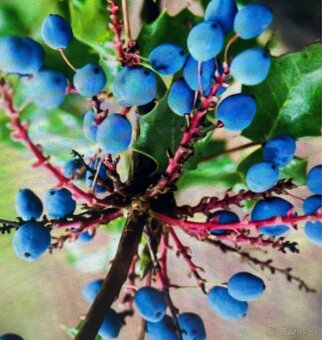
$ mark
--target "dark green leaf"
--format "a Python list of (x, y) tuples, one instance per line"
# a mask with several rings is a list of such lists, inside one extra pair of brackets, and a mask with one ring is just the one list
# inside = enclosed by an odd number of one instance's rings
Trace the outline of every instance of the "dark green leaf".
[(289, 134), (297, 138), (320, 135), (321, 129), (321, 95), (322, 81), (321, 72), (322, 68), (321, 63), (321, 54), (322, 50), (320, 44), (312, 44), (302, 51), (295, 53), (291, 53), (278, 57), (273, 57), (271, 70), (268, 79), (261, 84), (255, 87), (244, 87), (243, 92), (255, 95), (257, 103), (257, 114), (250, 127), (243, 131), (243, 135), (248, 138), (255, 141), (265, 141), (274, 136), (282, 134)]
[(301, 158), (295, 157), (288, 165), (280, 169), (280, 178), (292, 178), (295, 184), (300, 185), (302, 185), (306, 183), (307, 166), (307, 162), (305, 159)]
[(184, 10), (175, 16), (169, 16), (167, 12), (163, 11), (157, 19), (152, 23), (143, 25), (141, 31), (137, 40), (142, 56), (147, 57), (150, 52), (157, 46), (162, 43), (175, 43), (180, 45), (184, 48), (186, 48), (186, 41), (191, 27), (202, 19), (195, 17), (192, 13), (187, 10)]
[(78, 38), (77, 39), (90, 46), (94, 48), (98, 47), (102, 44), (106, 42), (107, 40), (111, 40), (113, 36), (111, 30), (108, 29), (108, 24), (109, 16), (107, 12), (106, 5), (107, 7), (106, 1), (100, 0), (85, 0), (81, 1), (77, 0), (71, 0), (70, 3), (70, 7), (71, 23), (74, 35)]
[(199, 163), (199, 164), (196, 170), (187, 171), (181, 178), (178, 183), (179, 191), (186, 187), (195, 186), (200, 185), (200, 186), (204, 185), (209, 186), (214, 185), (218, 186), (222, 188), (231, 188), (237, 184), (242, 182), (242, 176), (237, 172), (236, 165), (228, 156), (223, 156), (216, 159), (205, 162)]
[(174, 153), (178, 145), (182, 136), (181, 128), (186, 125), (185, 119), (173, 113), (168, 106), (167, 101), (167, 96), (165, 96), (156, 106), (151, 112), (144, 116), (140, 117), (140, 127), (141, 131), (139, 137), (133, 146), (134, 149), (146, 154), (152, 158), (158, 166), (158, 171), (163, 171), (168, 163), (167, 149)]

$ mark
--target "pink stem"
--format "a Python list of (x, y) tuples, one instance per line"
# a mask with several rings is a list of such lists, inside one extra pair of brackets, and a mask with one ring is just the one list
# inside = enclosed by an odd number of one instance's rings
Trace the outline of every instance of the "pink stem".
[(14, 131), (11, 135), (12, 139), (19, 141), (25, 144), (26, 146), (36, 158), (37, 160), (33, 165), (33, 167), (39, 167), (41, 166), (48, 170), (59, 182), (58, 186), (63, 186), (69, 189), (72, 193), (75, 199), (84, 201), (91, 206), (96, 205), (105, 207), (110, 206), (101, 200), (96, 198), (94, 195), (85, 192), (75, 185), (73, 184), (71, 180), (65, 177), (60, 169), (52, 165), (49, 161), (49, 157), (45, 156), (44, 155), (41, 147), (34, 144), (29, 137), (28, 132), (28, 126), (26, 122), (21, 122), (19, 118), (19, 114), (16, 110), (13, 105), (12, 95), (9, 91), (5, 84), (5, 82), (2, 78), (0, 81), (0, 92), (3, 98), (3, 103), (4, 107), (7, 111), (9, 117)]
[(321, 209), (314, 214), (309, 215), (295, 216), (290, 216), (288, 215), (283, 217), (279, 216), (274, 217), (260, 221), (252, 221), (247, 218), (239, 222), (235, 223), (227, 223), (223, 224), (207, 222), (202, 223), (185, 220), (183, 220), (162, 214), (161, 213), (153, 212), (153, 216), (160, 221), (167, 223), (171, 225), (176, 226), (181, 228), (190, 234), (200, 237), (207, 237), (212, 230), (231, 230), (236, 231), (242, 229), (253, 229), (257, 230), (261, 226), (273, 227), (277, 224), (284, 224), (293, 227), (299, 222), (316, 221), (322, 221), (322, 213)]
[(217, 197), (206, 197), (202, 198), (198, 204), (194, 207), (186, 206), (179, 207), (174, 210), (175, 214), (183, 215), (192, 216), (197, 213), (203, 213), (207, 216), (211, 210), (220, 208), (224, 209), (231, 205), (235, 205), (239, 207), (241, 202), (245, 200), (252, 199), (257, 197), (262, 198), (274, 193), (281, 193), (290, 194), (284, 189), (292, 189), (296, 187), (290, 180), (281, 180), (278, 184), (271, 189), (263, 193), (255, 193), (249, 190), (247, 191), (240, 191), (238, 194), (230, 196), (227, 192), (221, 200)]
[(198, 284), (203, 290), (204, 292), (204, 284), (205, 280), (201, 277), (198, 271), (199, 270), (203, 270), (199, 267), (198, 267), (192, 262), (191, 257), (188, 252), (188, 248), (182, 244), (176, 233), (174, 232), (173, 228), (169, 227), (168, 229), (171, 237), (174, 242), (175, 245), (177, 250), (182, 256), (187, 264), (189, 268), (189, 269), (194, 276), (198, 282)]
[(192, 118), (189, 126), (184, 133), (180, 143), (173, 157), (169, 159), (169, 162), (164, 175), (153, 188), (150, 188), (147, 192), (147, 196), (152, 197), (164, 193), (166, 189), (172, 186), (176, 180), (180, 177), (180, 173), (183, 165), (183, 162), (189, 157), (192, 152), (191, 148), (194, 142), (194, 138), (197, 137), (199, 132), (202, 127), (202, 123), (212, 102), (213, 102), (213, 98), (219, 89), (225, 81), (225, 77), (218, 77), (217, 82), (213, 87), (208, 97), (204, 98), (201, 105), (200, 110), (194, 114)]
[(60, 229), (64, 228), (68, 229), (70, 228), (81, 229), (101, 224), (108, 223), (113, 220), (124, 215), (123, 214), (120, 210), (114, 209), (109, 210), (111, 211), (106, 211), (98, 216), (96, 216), (88, 218), (81, 218), (71, 221), (53, 221), (54, 228), (55, 227)]

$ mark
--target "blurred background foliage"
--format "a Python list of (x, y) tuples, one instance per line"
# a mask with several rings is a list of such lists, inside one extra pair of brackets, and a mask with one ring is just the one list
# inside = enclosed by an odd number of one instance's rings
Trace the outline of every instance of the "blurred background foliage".
[[(10, 243), (11, 235), (0, 238), (0, 333), (15, 331), (29, 340), (39, 337), (44, 340), (67, 339), (67, 335), (61, 330), (60, 325), (75, 326), (78, 318), (89, 307), (80, 299), (80, 287), (91, 278), (102, 276), (113, 256), (123, 221), (119, 220), (105, 230), (114, 230), (108, 234), (101, 230), (89, 246), (71, 245), (51, 256), (47, 254), (35, 263), (25, 264), (14, 256)], [(283, 277), (264, 277), (269, 281), (270, 289), (263, 299), (252, 311), (247, 319), (232, 325), (210, 315), (205, 303), (200, 303), (201, 295), (189, 289), (175, 292), (175, 302), (179, 302), (183, 311), (192, 311), (198, 308), (206, 323), (210, 340), (219, 339), (272, 338), (265, 332), (269, 328), (285, 328), (321, 329), (321, 321), (319, 313), (321, 309), (321, 267), (318, 260), (322, 257), (320, 248), (306, 244), (300, 232), (293, 236), (299, 242), (303, 252), (302, 256), (276, 254), (281, 266), (294, 266), (298, 274), (307, 278), (318, 291), (317, 295), (308, 295), (298, 291), (295, 285), (286, 284)], [(29, 36), (42, 43), (39, 30), (43, 20), (49, 13), (58, 13), (70, 20), (76, 38), (65, 52), (77, 68), (89, 62), (100, 62), (108, 76), (108, 91), (118, 66), (111, 59), (115, 58), (111, 42), (113, 35), (107, 27), (109, 22), (105, 0), (0, 0), (0, 36), (8, 35)], [(262, 117), (243, 137), (226, 131), (216, 132), (215, 139), (210, 135), (198, 144), (194, 157), (186, 165), (187, 173), (179, 183), (180, 192), (177, 197), (179, 203), (196, 203), (201, 195), (215, 195), (230, 187), (243, 188), (244, 174), (247, 168), (262, 156), (258, 146), (247, 152), (219, 158), (196, 165), (200, 159), (249, 141), (246, 137), (258, 141), (264, 141), (255, 136), (264, 136), (261, 128), (269, 129)], [(91, 103), (76, 95), (69, 95), (59, 109), (44, 112), (28, 101), (23, 83), (11, 77), (10, 81), (16, 91), (15, 104), (23, 107), (23, 118), (31, 121), (30, 134), (34, 141), (43, 145), (46, 153), (50, 153), (58, 164), (69, 158), (72, 148), (88, 155), (96, 149), (82, 135), (82, 118)], [(189, 27), (202, 19), (203, 8), (209, 1), (161, 0), (129, 0), (132, 30), (138, 42), (142, 55), (146, 56), (157, 43), (176, 41), (184, 46)], [(19, 188), (30, 187), (42, 197), (44, 191), (56, 183), (41, 169), (30, 169), (31, 157), (19, 144), (10, 140), (7, 126), (8, 121), (0, 108), (0, 217), (15, 219), (14, 198)], [(276, 31), (272, 43), (272, 54), (276, 56), (287, 51), (298, 51), (319, 38), (321, 5), (319, 0), (294, 1), (260, 0), (273, 8), (275, 16), (273, 27)], [(165, 102), (166, 85), (159, 94), (160, 102), (155, 112), (143, 117), (141, 122), (144, 132), (153, 136), (153, 140), (141, 138), (134, 147), (147, 153), (154, 159), (160, 170), (166, 163), (165, 153), (156, 148), (162, 138), (163, 145), (169, 143), (174, 147), (178, 140), (182, 120), (170, 112)], [(195, 261), (205, 267), (208, 278), (215, 278), (215, 282), (224, 282), (234, 271), (249, 268), (231, 255), (224, 258), (220, 253), (202, 244), (195, 244), (187, 238), (186, 242), (191, 246), (195, 255)], [(299, 184), (304, 184), (307, 167), (320, 162), (321, 145), (318, 138), (300, 140), (296, 159), (282, 171), (282, 177), (288, 177), (291, 173)], [(301, 79), (307, 74), (317, 72), (314, 78), (305, 79), (306, 88), (297, 88), (290, 78), (294, 96), (321, 85), (321, 48), (313, 47), (307, 53), (310, 62), (303, 60), (303, 53), (296, 56), (299, 64), (303, 63), (300, 73)], [(308, 100), (310, 110), (302, 112), (301, 105), (288, 107), (289, 110), (300, 110), (302, 114), (298, 124), (298, 136), (318, 136), (320, 131), (319, 107), (320, 103), (319, 93), (314, 93)], [(45, 66), (63, 71), (72, 80), (72, 72), (66, 65), (58, 53), (43, 45), (46, 52)], [(139, 320), (135, 317), (121, 333), (120, 339), (133, 340), (138, 329)], [(264, 84), (255, 89), (263, 106), (272, 105), (271, 110), (279, 109), (271, 104), (268, 91)], [(232, 55), (252, 44), (265, 44), (269, 38), (269, 34), (256, 41), (235, 43), (231, 51)], [(190, 280), (179, 276), (175, 269), (177, 265), (176, 259), (171, 259), (172, 280), (190, 284)], [(286, 59), (276, 64), (276, 74), (289, 66)], [(287, 89), (281, 84), (277, 91), (283, 95)], [(164, 133), (171, 124), (172, 132)], [(239, 4), (251, 2), (244, 0)]]

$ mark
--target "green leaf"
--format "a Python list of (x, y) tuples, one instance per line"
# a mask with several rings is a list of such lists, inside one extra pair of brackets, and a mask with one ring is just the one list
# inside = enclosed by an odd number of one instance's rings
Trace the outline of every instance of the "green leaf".
[(201, 18), (198, 18), (186, 9), (175, 16), (171, 16), (164, 10), (157, 19), (152, 23), (143, 25), (143, 26), (137, 40), (140, 51), (142, 56), (147, 57), (150, 52), (157, 46), (162, 43), (175, 43), (181, 46), (186, 49), (186, 41), (191, 27), (201, 20)]
[(294, 183), (298, 185), (302, 185), (306, 184), (307, 165), (307, 161), (303, 158), (295, 157), (288, 165), (280, 169), (280, 178), (292, 178)]
[(149, 156), (154, 160), (158, 167), (158, 171), (162, 172), (168, 163), (167, 149), (174, 152), (179, 144), (182, 136), (181, 128), (187, 124), (184, 118), (174, 114), (168, 106), (167, 101), (167, 94), (156, 106), (150, 113), (140, 117), (140, 133), (139, 137), (133, 146), (133, 149)]
[[(73, 339), (76, 337), (79, 331), (83, 325), (85, 323), (82, 321), (80, 321), (78, 325), (75, 327), (73, 327), (71, 328), (64, 325), (61, 326), (63, 330), (67, 335)], [(102, 337), (98, 335), (97, 335), (94, 340), (102, 340)]]
[(214, 156), (220, 153), (225, 150), (225, 141), (223, 140), (214, 140), (212, 139), (213, 131), (210, 131), (205, 137), (194, 144), (194, 152), (193, 154), (187, 161), (184, 165), (183, 169), (184, 171), (197, 169), (199, 162), (203, 159), (212, 156)]
[(108, 40), (111, 40), (113, 36), (111, 30), (108, 30), (108, 24), (109, 16), (106, 7), (106, 1), (100, 0), (71, 0), (70, 3), (71, 27), (72, 25), (73, 32), (77, 39), (90, 46), (94, 48), (104, 43)]
[(209, 186), (214, 185), (218, 186), (222, 188), (231, 188), (238, 184), (242, 182), (242, 177), (237, 171), (236, 164), (227, 156), (221, 156), (219, 158), (205, 162), (199, 163), (196, 170), (187, 171), (181, 178), (178, 183), (179, 190), (192, 186), (203, 185)]
[[(307, 162), (304, 158), (294, 157), (290, 163), (284, 167), (280, 168), (280, 172), (279, 179), (292, 178), (295, 184), (301, 185), (306, 183)], [(244, 179), (248, 170), (253, 164), (258, 163), (263, 161), (263, 152), (262, 148), (259, 148), (244, 159), (238, 166), (238, 170)]]
[(126, 218), (122, 216), (110, 222), (106, 225), (105, 230), (110, 233), (115, 233), (119, 234), (122, 231), (126, 221)]
[(138, 262), (139, 272), (140, 279), (143, 280), (146, 275), (150, 272), (153, 266), (153, 263), (150, 254), (147, 244), (146, 243), (140, 255), (140, 258)]
[(244, 87), (242, 91), (256, 96), (257, 105), (257, 112), (255, 118), (250, 126), (241, 133), (251, 140), (263, 142), (275, 136), (283, 134), (289, 134), (297, 138), (320, 135), (321, 129), (321, 95), (322, 81), (321, 72), (322, 68), (321, 63), (321, 44), (316, 43), (309, 46), (300, 52), (286, 54), (279, 57), (273, 57), (271, 70), (267, 80), (261, 84), (255, 87)]

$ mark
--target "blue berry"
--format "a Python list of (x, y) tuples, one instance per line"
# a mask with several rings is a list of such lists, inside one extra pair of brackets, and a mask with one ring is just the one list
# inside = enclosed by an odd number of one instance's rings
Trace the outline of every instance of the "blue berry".
[(207, 301), (211, 309), (220, 317), (225, 320), (236, 320), (240, 319), (246, 315), (248, 310), (248, 303), (246, 302), (237, 300), (230, 296), (226, 287), (216, 286), (209, 290)]
[(73, 37), (72, 29), (69, 24), (62, 16), (55, 14), (49, 14), (43, 22), (41, 29), (41, 34), (43, 39), (47, 45), (54, 49), (63, 49), (67, 47), (70, 43)]
[(161, 321), (157, 322), (147, 322), (146, 327), (146, 333), (149, 340), (178, 340), (178, 337), (176, 332), (176, 328), (171, 317), (167, 315), (165, 315)]
[(303, 202), (303, 212), (306, 214), (312, 214), (316, 212), (322, 205), (322, 196), (320, 195), (312, 195), (314, 196), (307, 197)]
[(222, 86), (217, 90), (216, 95), (217, 96), (221, 96), (227, 89), (227, 87), (223, 86)]
[(0, 48), (1, 52), (0, 63), (0, 67), (4, 72), (8, 73), (12, 73), (25, 75), (29, 75), (38, 72), (43, 65), (44, 59), (44, 52), (42, 48), (39, 43), (28, 37), (24, 38), (16, 37), (2, 37), (0, 40)]
[[(214, 223), (224, 224), (227, 223), (237, 223), (240, 221), (238, 215), (230, 211), (225, 210), (221, 210), (213, 213), (208, 217), (208, 222), (214, 221)], [(220, 229), (216, 229), (218, 230), (213, 230), (212, 229), (211, 234), (216, 235), (221, 235), (226, 234), (231, 232), (228, 230)]]
[(277, 137), (270, 139), (264, 146), (263, 152), (265, 160), (273, 163), (279, 167), (286, 166), (292, 159), (294, 155), (296, 148), (296, 143), (295, 139), (291, 136), (287, 135), (282, 135)]
[(139, 106), (147, 104), (151, 102), (155, 98), (157, 91), (157, 81), (154, 73), (150, 70), (143, 67), (138, 66), (136, 67), (125, 67), (119, 72), (115, 78), (113, 85), (113, 92), (114, 96), (120, 105), (128, 107), (133, 106)]
[(200, 76), (199, 75), (198, 66), (198, 62), (190, 55), (184, 67), (183, 72), (183, 76), (186, 82), (192, 90), (197, 91), (202, 91), (205, 96), (209, 95), (211, 88), (212, 82), (216, 68), (214, 59), (201, 63)]
[(250, 125), (255, 115), (256, 111), (256, 102), (253, 96), (248, 95), (240, 93), (227, 97), (222, 101), (220, 103), (217, 110), (217, 119), (223, 122), (226, 129), (236, 131), (244, 129)]
[(278, 179), (279, 175), (279, 171), (276, 165), (270, 162), (261, 162), (251, 166), (248, 170), (246, 176), (246, 182), (249, 189), (254, 192), (259, 193), (264, 192), (270, 189), (277, 184)]
[(76, 208), (76, 203), (73, 199), (70, 191), (64, 188), (60, 189), (51, 189), (46, 192), (44, 202), (44, 206), (48, 216), (54, 219), (62, 219), (67, 217), (73, 214)]
[(149, 60), (151, 65), (155, 70), (161, 74), (166, 75), (170, 75), (175, 73), (180, 70), (183, 66), (185, 62), (186, 58), (186, 54), (183, 49), (179, 45), (173, 44), (162, 44), (153, 49), (149, 56)]
[[(304, 229), (304, 232), (309, 241), (314, 244), (318, 245), (322, 245), (322, 222), (320, 221), (314, 221), (310, 222), (306, 222)], [(322, 208), (322, 196), (320, 195), (314, 195), (305, 199), (303, 203), (303, 212), (306, 214), (312, 214), (316, 212), (318, 210)]]
[(47, 70), (43, 69), (34, 75), (28, 83), (28, 90), (30, 98), (37, 106), (46, 109), (52, 109), (57, 107), (63, 102), (66, 92), (67, 84), (67, 80), (66, 76), (62, 73), (57, 71), (51, 70)]
[(95, 113), (93, 110), (89, 110), (85, 115), (83, 121), (83, 131), (86, 137), (91, 141), (96, 142), (96, 138), (98, 126), (96, 124), (96, 120)]
[(94, 238), (95, 234), (94, 232), (85, 231), (83, 232), (79, 235), (79, 236), (77, 240), (77, 242), (81, 243), (85, 243), (89, 242)]
[(18, 335), (12, 333), (8, 333), (6, 334), (5, 334), (1, 336), (0, 335), (0, 340), (24, 340), (23, 338)]
[(307, 176), (307, 185), (310, 191), (316, 194), (318, 194), (322, 195), (322, 165), (317, 165), (310, 170)]
[(107, 79), (104, 71), (99, 65), (93, 64), (88, 64), (83, 67), (77, 70), (75, 74), (73, 79), (74, 85), (78, 93), (83, 96), (94, 96), (101, 92), (105, 86)]
[(87, 284), (83, 287), (81, 293), (82, 293), (82, 297), (89, 303), (92, 303), (95, 299), (102, 286), (104, 280), (100, 279), (96, 280), (95, 280)]
[(194, 27), (189, 33), (187, 42), (189, 51), (193, 58), (200, 62), (207, 61), (213, 58), (220, 53), (223, 47), (224, 41), (224, 37), (222, 29), (218, 23), (209, 21), (201, 23)]
[(257, 299), (265, 290), (265, 285), (262, 279), (250, 273), (246, 272), (240, 272), (235, 274), (229, 279), (228, 284), (228, 293), (234, 298), (240, 301), (249, 301)]
[(242, 8), (237, 14), (235, 18), (234, 25), (234, 30), (241, 38), (246, 39), (250, 39), (255, 37), (259, 35), (266, 30), (271, 23), (273, 18), (273, 14), (271, 9), (265, 5), (261, 4), (251, 4)]
[(260, 83), (266, 79), (268, 75), (271, 64), (271, 58), (268, 52), (261, 49), (253, 48), (244, 51), (237, 55), (232, 61), (230, 70), (232, 75), (236, 80), (242, 84), (247, 85), (256, 85)]
[[(294, 208), (292, 204), (281, 198), (274, 198), (270, 198), (263, 200), (258, 201), (255, 205), (251, 213), (251, 220), (255, 221), (259, 221), (271, 218), (277, 216), (284, 217)], [(262, 226), (258, 229), (263, 235), (271, 237), (274, 236), (279, 237), (285, 235), (289, 230), (289, 226), (281, 224), (281, 225), (278, 224), (274, 225)]]
[(95, 184), (94, 189), (96, 193), (103, 193), (107, 191), (107, 189), (103, 182), (107, 180), (108, 176), (107, 177), (107, 172), (105, 166), (101, 163), (101, 159), (99, 158), (100, 159), (93, 160), (89, 163), (89, 167), (92, 171), (87, 170), (85, 175), (86, 179), (86, 185), (91, 188), (94, 178), (95, 178), (98, 166), (101, 164), (99, 168), (98, 175), (98, 177)]
[(305, 234), (308, 240), (312, 243), (316, 245), (322, 245), (322, 225), (321, 221), (317, 221), (313, 222), (306, 222), (304, 229)]
[(150, 287), (143, 287), (136, 292), (134, 299), (134, 304), (139, 314), (146, 320), (152, 322), (157, 322), (161, 320), (164, 316), (166, 312), (166, 304), (164, 294), (158, 290), (154, 288)]
[(66, 162), (64, 168), (64, 174), (67, 178), (71, 178), (74, 179), (74, 178), (79, 179), (83, 177), (84, 167), (84, 166), (83, 162), (79, 159), (73, 159)]
[(180, 329), (183, 331), (182, 336), (183, 340), (205, 340), (206, 338), (206, 332), (203, 321), (202, 320), (199, 316), (199, 315), (192, 313), (183, 313), (178, 316), (178, 321)]
[(171, 87), (169, 92), (168, 99), (168, 104), (171, 110), (178, 115), (182, 115), (190, 113), (192, 111), (194, 102), (194, 92), (187, 84), (183, 78), (174, 82)]
[(113, 155), (118, 154), (126, 150), (129, 146), (131, 142), (132, 136), (132, 128), (131, 124), (127, 118), (120, 114), (116, 113), (114, 114), (109, 114), (98, 127), (97, 134), (97, 142), (99, 146), (103, 151)]
[(36, 222), (27, 222), (20, 227), (15, 233), (12, 241), (14, 250), (19, 258), (23, 259), (27, 261), (32, 261), (36, 259), (42, 255), (48, 248), (50, 244), (51, 238), (49, 230), (40, 223)]
[(117, 338), (119, 334), (120, 330), (122, 326), (122, 320), (118, 313), (114, 310), (115, 309), (110, 308), (107, 313), (99, 330), (99, 335), (104, 338), (106, 339), (110, 339)]
[(15, 204), (17, 213), (19, 214), (19, 216), (25, 220), (29, 220), (33, 218), (37, 219), (42, 215), (43, 207), (41, 200), (38, 197), (32, 190), (28, 189), (21, 189), (23, 190), (19, 190), (19, 192), (16, 198)]
[(234, 19), (236, 14), (238, 10), (235, 0), (212, 0), (208, 5), (205, 12), (205, 21), (215, 21), (219, 23), (222, 28), (224, 33), (229, 33), (233, 29)]

